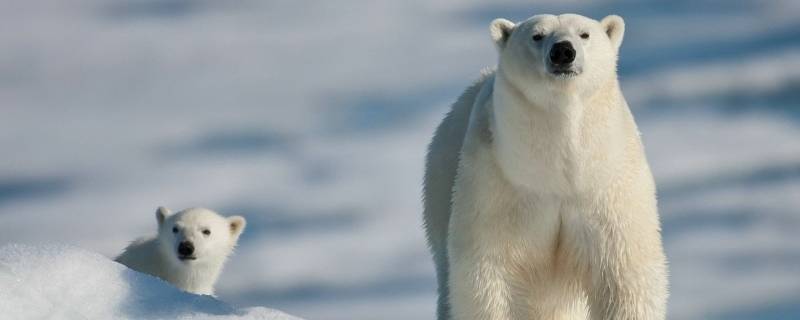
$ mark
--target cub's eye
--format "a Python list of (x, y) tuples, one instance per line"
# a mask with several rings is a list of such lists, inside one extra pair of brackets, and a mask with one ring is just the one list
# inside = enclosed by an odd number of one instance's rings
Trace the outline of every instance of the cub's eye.
[(202, 232), (203, 234), (207, 236), (211, 234), (211, 231), (208, 229), (204, 229)]
[(540, 41), (545, 37), (541, 34), (537, 34), (532, 37), (533, 40), (538, 42), (539, 41)]
[(579, 36), (583, 39), (587, 39), (589, 38), (589, 34), (587, 33), (583, 33)]
[(173, 233), (178, 233), (178, 229), (177, 227), (173, 227), (172, 230)]

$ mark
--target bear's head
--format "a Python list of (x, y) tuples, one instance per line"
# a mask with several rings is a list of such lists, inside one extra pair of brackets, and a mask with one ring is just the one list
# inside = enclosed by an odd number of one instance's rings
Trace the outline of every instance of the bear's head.
[(616, 71), (618, 51), (624, 35), (624, 20), (615, 14), (598, 21), (575, 14), (556, 15), (537, 15), (517, 24), (505, 19), (496, 19), (491, 23), (490, 32), (499, 54), (498, 72), (520, 90), (528, 96), (533, 95), (539, 97), (543, 94), (553, 94), (568, 88), (579, 90), (578, 94), (585, 95), (590, 94), (608, 80), (616, 79)]
[(245, 227), (246, 221), (243, 217), (239, 216), (224, 217), (210, 210), (202, 208), (191, 208), (173, 214), (169, 209), (160, 206), (156, 212), (156, 216), (159, 228), (158, 233), (158, 238), (160, 249), (171, 261), (186, 264), (202, 264), (223, 262), (233, 249)]

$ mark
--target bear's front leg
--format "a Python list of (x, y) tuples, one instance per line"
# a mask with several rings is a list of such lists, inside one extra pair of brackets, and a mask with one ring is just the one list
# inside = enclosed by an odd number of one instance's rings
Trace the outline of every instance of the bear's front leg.
[(654, 202), (650, 205), (640, 206), (634, 201), (627, 203), (627, 209), (608, 210), (600, 214), (594, 226), (590, 227), (589, 238), (592, 258), (588, 259), (590, 272), (586, 290), (592, 320), (663, 320), (666, 316), (666, 304), (668, 295), (666, 262), (661, 241), (659, 224)]
[[(473, 179), (469, 174), (462, 174), (456, 183), (454, 195), (453, 212), (451, 216), (447, 238), (449, 268), (448, 283), (450, 293), (449, 300), (452, 320), (507, 320), (512, 319), (510, 277), (510, 263), (507, 253), (509, 249), (509, 237), (514, 233), (507, 220), (502, 218), (505, 208), (491, 203), (508, 203), (503, 195), (492, 195), (483, 189), (494, 184), (493, 178)], [(487, 201), (487, 197), (492, 197), (499, 202)], [(486, 185), (474, 183), (482, 180)]]
[(451, 270), (448, 281), (450, 288), (450, 303), (452, 320), (508, 320), (512, 318), (510, 299), (510, 289), (507, 284), (506, 271), (500, 257), (467, 252), (457, 249), (451, 252)]

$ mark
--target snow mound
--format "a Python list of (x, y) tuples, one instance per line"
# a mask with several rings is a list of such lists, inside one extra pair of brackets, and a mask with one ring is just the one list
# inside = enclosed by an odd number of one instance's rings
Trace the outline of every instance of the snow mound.
[(281, 312), (261, 307), (237, 309), (211, 297), (186, 293), (157, 278), (131, 270), (99, 254), (73, 247), (60, 245), (34, 246), (11, 244), (0, 247), (0, 318), (7, 319), (253, 319), (276, 320), (300, 320)]

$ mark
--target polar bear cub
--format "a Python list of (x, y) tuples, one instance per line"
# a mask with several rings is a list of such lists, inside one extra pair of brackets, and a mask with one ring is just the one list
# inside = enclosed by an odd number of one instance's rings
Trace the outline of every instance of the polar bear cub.
[(518, 24), (502, 19), (493, 20), (489, 29), (499, 56), (497, 69), (487, 72), (461, 95), (436, 131), (428, 151), (424, 184), (424, 223), (437, 271), (439, 293), (438, 318), (464, 320), (553, 319), (664, 320), (667, 295), (667, 268), (661, 240), (654, 183), (634, 119), (620, 89), (616, 72), (618, 52), (624, 35), (624, 19), (613, 15), (598, 21), (575, 14), (534, 16)]
[(224, 217), (210, 210), (202, 208), (191, 208), (172, 214), (168, 208), (159, 207), (156, 212), (158, 227), (158, 236), (139, 239), (130, 244), (115, 260), (134, 270), (158, 277), (185, 291), (197, 294), (213, 295), (215, 283), (228, 257), (232, 252), (246, 224), (246, 220), (240, 216)]

